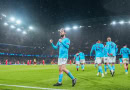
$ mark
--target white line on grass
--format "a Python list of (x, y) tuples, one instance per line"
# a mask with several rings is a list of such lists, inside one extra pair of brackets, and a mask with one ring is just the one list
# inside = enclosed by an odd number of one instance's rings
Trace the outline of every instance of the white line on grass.
[(67, 90), (65, 89), (59, 89), (47, 88), (35, 87), (27, 86), (15, 85), (2, 84), (0, 84), (0, 86), (5, 86), (16, 87), (25, 88), (36, 89), (49, 90)]

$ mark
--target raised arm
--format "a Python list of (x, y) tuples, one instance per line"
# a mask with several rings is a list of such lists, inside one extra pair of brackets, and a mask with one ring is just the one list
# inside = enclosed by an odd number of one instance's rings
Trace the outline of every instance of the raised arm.
[(50, 40), (50, 42), (52, 46), (55, 50), (58, 49), (58, 43), (59, 43), (58, 41), (56, 45), (53, 44), (53, 40)]

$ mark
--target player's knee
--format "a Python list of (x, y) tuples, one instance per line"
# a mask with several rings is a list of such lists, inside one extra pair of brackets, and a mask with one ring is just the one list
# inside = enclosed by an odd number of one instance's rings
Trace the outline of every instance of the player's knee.
[(59, 68), (59, 72), (62, 72), (62, 68)]
[(66, 72), (67, 73), (68, 71), (65, 66), (63, 69), (62, 67), (63, 72)]

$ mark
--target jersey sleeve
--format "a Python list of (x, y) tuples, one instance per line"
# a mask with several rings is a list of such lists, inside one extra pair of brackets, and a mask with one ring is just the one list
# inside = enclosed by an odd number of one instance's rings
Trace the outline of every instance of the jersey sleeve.
[(59, 44), (59, 40), (55, 46), (52, 42), (52, 46), (55, 50), (58, 49)]

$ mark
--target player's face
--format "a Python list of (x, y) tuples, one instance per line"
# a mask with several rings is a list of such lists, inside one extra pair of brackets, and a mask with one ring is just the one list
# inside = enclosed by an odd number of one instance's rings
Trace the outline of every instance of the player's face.
[(126, 47), (127, 47), (127, 45), (123, 46)]
[(61, 30), (60, 33), (61, 38), (62, 37), (66, 34), (64, 30)]
[(111, 41), (111, 38), (107, 38), (107, 41)]

